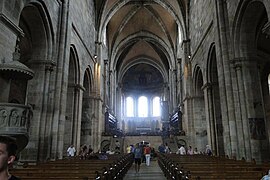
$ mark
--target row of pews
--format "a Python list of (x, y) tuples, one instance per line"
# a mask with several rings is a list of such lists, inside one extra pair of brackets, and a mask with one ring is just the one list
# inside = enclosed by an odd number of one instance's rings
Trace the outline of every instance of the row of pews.
[(226, 158), (218, 157), (203, 155), (190, 155), (168, 154), (159, 154), (159, 158), (158, 162), (167, 179), (184, 180), (188, 179), (199, 180), (212, 180), (216, 179), (223, 180), (230, 180), (228, 179), (235, 180), (235, 179), (242, 180), (257, 180), (261, 179), (270, 168), (270, 163), (258, 164), (251, 162), (247, 162), (243, 160), (235, 160)]
[(24, 180), (40, 180), (44, 179), (71, 180), (69, 179), (92, 180), (94, 179), (99, 180), (110, 180), (117, 179), (121, 180), (131, 166), (133, 161), (133, 156), (130, 154), (119, 154), (117, 155), (108, 155), (108, 159), (104, 160), (96, 159), (82, 160), (78, 158), (67, 159), (52, 161), (37, 165), (32, 165), (22, 168), (10, 169), (10, 173)]

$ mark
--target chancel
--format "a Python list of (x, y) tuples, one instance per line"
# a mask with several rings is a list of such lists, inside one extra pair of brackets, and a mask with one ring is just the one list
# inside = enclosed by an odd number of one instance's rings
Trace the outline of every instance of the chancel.
[[(133, 167), (133, 157), (127, 151), (132, 151), (137, 145), (142, 148), (151, 147), (151, 161), (156, 161), (147, 167), (142, 164), (140, 167), (146, 178), (156, 177), (155, 170), (146, 170), (155, 167), (166, 179), (181, 178), (223, 179), (230, 174), (231, 179), (261, 178), (270, 168), (270, 23), (270, 1), (264, 0), (125, 0), (0, 0), (0, 135), (15, 138), (18, 146), (18, 159), (11, 172), (23, 179), (37, 179), (43, 171), (46, 178), (72, 179), (115, 178), (121, 179), (142, 178)], [(197, 150), (188, 161), (188, 155), (176, 154), (181, 146), (190, 150)], [(73, 164), (82, 171), (74, 172), (63, 164)], [(69, 157), (66, 150), (71, 146), (75, 148), (75, 156)], [(199, 169), (196, 165), (207, 162), (210, 169)], [(237, 163), (243, 163), (242, 167), (247, 167), (245, 176)], [(62, 163), (57, 172), (51, 165), (57, 166)], [(206, 146), (211, 150), (211, 155), (207, 155)], [(30, 171), (30, 165), (39, 170)], [(173, 164), (176, 169), (167, 170)], [(110, 168), (114, 162), (117, 168)], [(225, 166), (236, 168), (226, 170)], [(83, 170), (85, 166), (89, 167), (88, 171)], [(222, 166), (224, 171), (217, 169)]]

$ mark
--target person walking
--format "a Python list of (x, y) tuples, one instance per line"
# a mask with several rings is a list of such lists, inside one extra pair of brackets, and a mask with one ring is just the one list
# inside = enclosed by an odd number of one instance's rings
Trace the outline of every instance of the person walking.
[(144, 149), (144, 153), (146, 160), (146, 166), (150, 166), (151, 151), (150, 145), (148, 145), (150, 144), (146, 145)]
[(131, 153), (131, 145), (127, 145), (126, 149), (126, 153), (129, 153), (127, 154)]
[(136, 144), (136, 146), (134, 150), (134, 154), (135, 168), (136, 173), (138, 173), (140, 170), (141, 161), (142, 155), (142, 150), (139, 146), (139, 144)]

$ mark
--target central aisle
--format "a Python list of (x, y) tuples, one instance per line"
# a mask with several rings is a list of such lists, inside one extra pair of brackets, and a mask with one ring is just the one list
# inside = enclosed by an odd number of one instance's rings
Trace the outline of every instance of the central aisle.
[(127, 173), (124, 178), (124, 180), (166, 180), (166, 177), (164, 175), (157, 162), (157, 160), (153, 160), (152, 162), (151, 160), (150, 166), (146, 166), (145, 163), (142, 163), (141, 165), (140, 172), (136, 174), (135, 171), (134, 162), (133, 164), (129, 171)]

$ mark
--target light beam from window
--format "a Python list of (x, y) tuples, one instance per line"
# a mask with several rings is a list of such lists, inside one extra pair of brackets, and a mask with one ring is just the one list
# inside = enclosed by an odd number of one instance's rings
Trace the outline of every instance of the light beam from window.
[(132, 97), (127, 97), (126, 100), (126, 116), (129, 117), (134, 117), (134, 101)]
[(153, 100), (153, 104), (152, 108), (153, 106), (152, 113), (153, 111), (153, 116), (157, 117), (160, 116), (161, 113), (160, 112), (161, 109), (160, 104), (160, 97), (155, 97)]
[(143, 96), (141, 96), (140, 98), (139, 96), (138, 103), (138, 116), (141, 117), (147, 117), (148, 115), (148, 101), (147, 97)]

